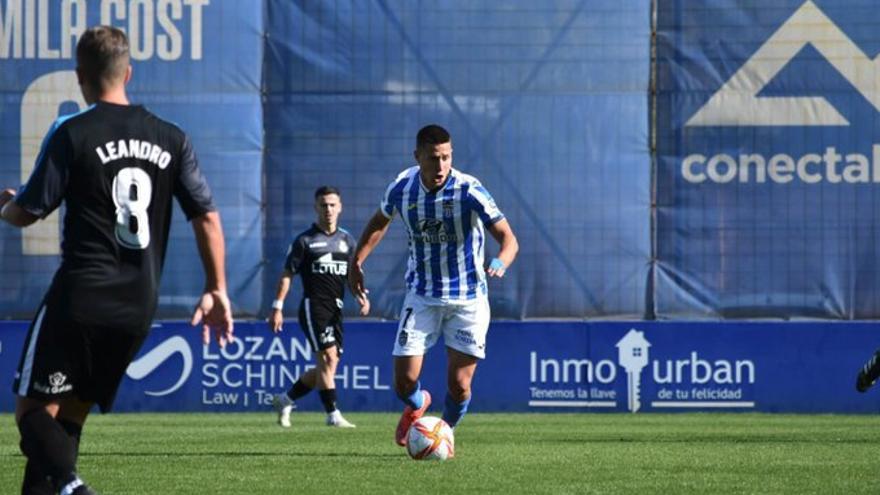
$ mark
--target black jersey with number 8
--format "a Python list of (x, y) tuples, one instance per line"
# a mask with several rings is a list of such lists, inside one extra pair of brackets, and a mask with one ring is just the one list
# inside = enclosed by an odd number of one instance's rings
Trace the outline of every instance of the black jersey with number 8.
[(18, 205), (36, 216), (45, 217), (64, 202), (66, 209), (63, 224), (62, 263), (53, 281), (52, 292), (58, 296), (69, 316), (79, 323), (114, 326), (146, 332), (154, 315), (172, 213), (171, 197), (176, 197), (188, 220), (215, 209), (209, 188), (201, 172), (189, 139), (181, 129), (159, 118), (141, 106), (98, 102), (82, 112), (56, 121), (45, 140), (32, 175), (15, 199)]

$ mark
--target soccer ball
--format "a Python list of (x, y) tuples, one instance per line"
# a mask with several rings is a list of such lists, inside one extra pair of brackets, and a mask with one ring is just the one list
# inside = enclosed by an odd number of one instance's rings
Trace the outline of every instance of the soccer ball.
[(440, 418), (425, 416), (413, 422), (408, 433), (407, 442), (407, 450), (410, 457), (416, 460), (433, 460), (442, 461), (454, 457), (454, 437), (452, 428)]

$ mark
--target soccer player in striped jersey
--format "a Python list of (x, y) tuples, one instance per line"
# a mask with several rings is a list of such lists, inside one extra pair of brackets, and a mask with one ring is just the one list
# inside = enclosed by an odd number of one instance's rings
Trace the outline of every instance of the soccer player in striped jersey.
[[(348, 279), (356, 297), (366, 297), (362, 265), (384, 236), (395, 213), (399, 214), (409, 234), (408, 268), (405, 279), (408, 291), (404, 301), (394, 348), (394, 388), (405, 407), (396, 429), (395, 442), (405, 446), (407, 433), (412, 422), (422, 416), (431, 403), (431, 395), (420, 387), (419, 379), (425, 353), (442, 335), (447, 348), (448, 366), (448, 388), (444, 403), (443, 419), (454, 428), (466, 412), (471, 399), (471, 385), (478, 361), (485, 357), (486, 336), (490, 319), (486, 276), (503, 277), (518, 252), (518, 243), (510, 225), (488, 192), (476, 178), (452, 168), (452, 147), (450, 134), (441, 126), (429, 125), (418, 131), (414, 155), (418, 165), (405, 170), (387, 187), (379, 209), (369, 221), (360, 238)], [(484, 270), (485, 227), (500, 245), (500, 250)]]

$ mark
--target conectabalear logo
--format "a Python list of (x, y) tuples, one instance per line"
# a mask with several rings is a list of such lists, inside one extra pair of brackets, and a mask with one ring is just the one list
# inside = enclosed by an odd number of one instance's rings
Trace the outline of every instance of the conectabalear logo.
[[(684, 123), (689, 132), (699, 133), (702, 128), (755, 127), (752, 132), (759, 133), (761, 128), (838, 126), (851, 128), (852, 136), (870, 136), (877, 119), (853, 124), (825, 97), (818, 95), (802, 96), (767, 95), (762, 93), (807, 46), (812, 46), (825, 63), (840, 74), (875, 110), (880, 110), (880, 56), (871, 59), (811, 0), (802, 4), (712, 96)], [(734, 134), (720, 149), (701, 149), (686, 154), (679, 165), (682, 178), (689, 183), (742, 184), (880, 184), (880, 143), (860, 143), (849, 138), (824, 143), (821, 139), (805, 141), (806, 149), (795, 147), (770, 148), (766, 145), (755, 147), (755, 143), (779, 143), (780, 137), (765, 139), (758, 134), (750, 138)], [(798, 90), (810, 89), (809, 84), (822, 78), (813, 73), (804, 73)], [(696, 134), (688, 142), (702, 142)], [(798, 136), (793, 136), (792, 142), (799, 143)]]
[(135, 380), (140, 380), (147, 376), (175, 354), (180, 354), (183, 360), (183, 364), (179, 378), (172, 386), (164, 390), (156, 391), (145, 391), (145, 394), (152, 396), (162, 396), (170, 394), (177, 390), (184, 384), (191, 374), (193, 363), (193, 358), (191, 348), (184, 338), (179, 336), (175, 336), (166, 340), (130, 364), (126, 372), (129, 377)]

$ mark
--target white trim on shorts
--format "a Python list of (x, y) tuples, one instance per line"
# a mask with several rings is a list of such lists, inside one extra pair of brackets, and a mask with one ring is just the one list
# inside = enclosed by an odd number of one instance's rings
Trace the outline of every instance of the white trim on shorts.
[(22, 366), (18, 392), (18, 396), (27, 396), (32, 374), (36, 343), (38, 339), (44, 317), (47, 309), (47, 305), (43, 305), (36, 319), (27, 350)]
[(314, 330), (314, 325), (312, 321), (310, 307), (310, 298), (304, 298), (304, 305), (306, 321), (308, 327), (306, 330), (309, 339), (313, 347), (314, 352), (319, 352), (320, 348), (317, 342), (317, 338), (316, 334)]

